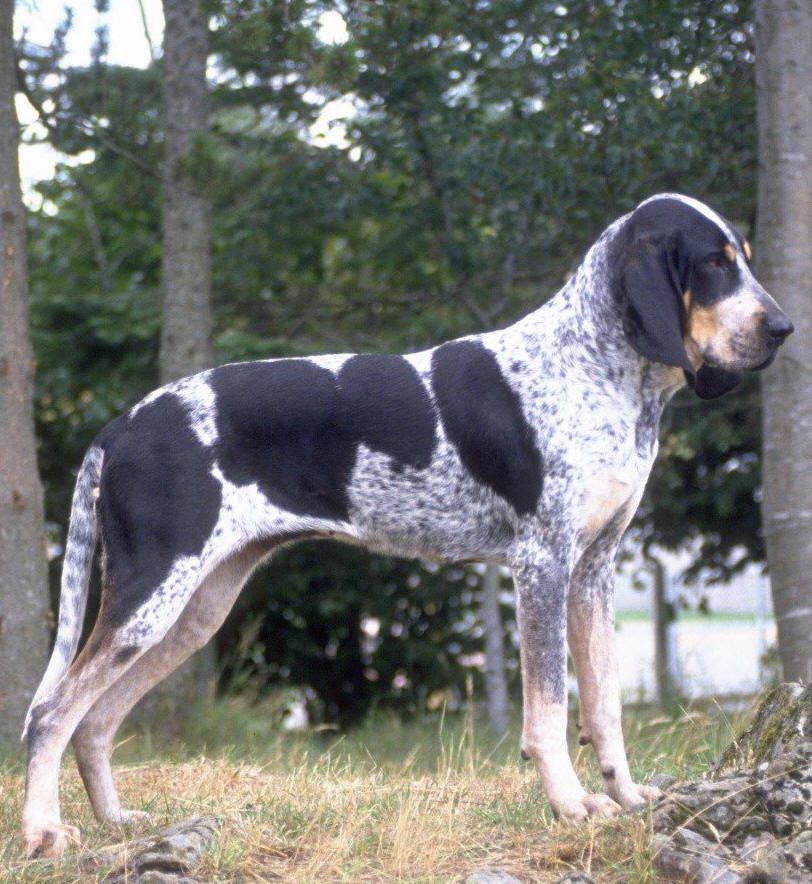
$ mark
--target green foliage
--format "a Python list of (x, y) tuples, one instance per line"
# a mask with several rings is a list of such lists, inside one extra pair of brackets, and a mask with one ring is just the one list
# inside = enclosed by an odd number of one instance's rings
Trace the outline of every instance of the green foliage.
[(40, 466), (47, 488), (47, 514), (54, 521), (64, 521), (69, 505), (72, 476), (86, 446), (101, 426), (156, 385), (160, 255), (159, 180), (154, 173), (159, 155), (156, 105), (160, 97), (155, 71), (107, 68), (102, 85), (86, 71), (68, 71), (53, 99), (59, 108), (50, 121), (53, 144), (66, 154), (53, 179), (37, 185), (41, 208), (30, 214), (30, 253), (29, 266), (32, 336), (38, 363), (36, 402), (37, 428), (41, 443)]
[(695, 580), (701, 577), (710, 582), (727, 581), (749, 563), (765, 561), (765, 550), (759, 510), (761, 431), (758, 383), (750, 377), (736, 393), (717, 403), (690, 401), (687, 394), (679, 394), (662, 435), (661, 456), (654, 470), (647, 495), (636, 522), (647, 550), (654, 544), (674, 550), (691, 540), (698, 544), (697, 554), (686, 575)]
[[(474, 610), (480, 575), (470, 567), (440, 567), (370, 555), (355, 548), (320, 541), (298, 545), (282, 553), (244, 591), (218, 638), (221, 655), (226, 661), (226, 679), (258, 678), (260, 686), (282, 679), (306, 685), (316, 692), (321, 717), (345, 724), (360, 718), (374, 705), (418, 712), (443, 700), (458, 704), (466, 689), (466, 678), (472, 677), (477, 688), (481, 686), (481, 672), (470, 664), (471, 656), (481, 649), (481, 628)], [(514, 672), (518, 663), (514, 649), (512, 660)]]

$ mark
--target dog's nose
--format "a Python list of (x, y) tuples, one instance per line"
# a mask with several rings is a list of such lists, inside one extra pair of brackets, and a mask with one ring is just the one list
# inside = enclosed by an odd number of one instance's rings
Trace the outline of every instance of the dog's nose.
[(784, 341), (794, 330), (794, 326), (790, 319), (782, 312), (768, 314), (767, 319), (767, 331), (771, 338), (778, 344)]

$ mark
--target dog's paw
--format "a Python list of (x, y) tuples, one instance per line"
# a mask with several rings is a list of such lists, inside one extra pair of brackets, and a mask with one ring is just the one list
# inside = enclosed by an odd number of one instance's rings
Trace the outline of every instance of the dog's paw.
[(643, 809), (649, 804), (659, 798), (664, 794), (659, 788), (652, 786), (630, 783), (629, 786), (620, 791), (613, 797), (622, 808), (627, 811), (635, 811)]
[(601, 793), (585, 793), (576, 800), (556, 808), (556, 814), (561, 820), (569, 822), (577, 822), (584, 821), (590, 818), (610, 818), (616, 816), (622, 812), (621, 806), (607, 794)]
[(593, 793), (591, 794), (586, 794), (583, 799), (583, 804), (586, 809), (588, 817), (606, 818), (610, 818), (618, 815), (621, 811), (620, 805), (608, 795), (603, 793)]
[(80, 844), (80, 830), (74, 826), (57, 823), (53, 823), (24, 833), (26, 852), (30, 858), (60, 858), (69, 843)]
[(655, 786), (641, 784), (636, 786), (642, 797), (645, 802), (650, 803), (664, 796), (663, 790)]

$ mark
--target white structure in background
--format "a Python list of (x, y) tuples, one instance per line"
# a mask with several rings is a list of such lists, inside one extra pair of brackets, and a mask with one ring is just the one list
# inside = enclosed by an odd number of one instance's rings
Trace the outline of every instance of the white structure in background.
[[(765, 681), (761, 660), (766, 650), (777, 639), (771, 608), (769, 581), (757, 567), (749, 567), (728, 584), (687, 586), (680, 580), (680, 575), (690, 562), (690, 553), (679, 555), (662, 553), (661, 558), (668, 574), (669, 595), (674, 601), (682, 596), (695, 606), (702, 594), (708, 595), (711, 614), (707, 616), (680, 609), (669, 635), (675, 662), (674, 672), (679, 693), (689, 698), (749, 693), (758, 690)], [(641, 581), (644, 590), (635, 589), (636, 579), (644, 572), (642, 564), (629, 564), (617, 574), (616, 606), (618, 614), (617, 634), (621, 684), (626, 700), (653, 700), (657, 694), (655, 659), (653, 578), (647, 574)]]
[(303, 732), (309, 729), (310, 723), (306, 697), (303, 691), (293, 691), (290, 696), (285, 702), (282, 713), (281, 727), (283, 731), (292, 732)]

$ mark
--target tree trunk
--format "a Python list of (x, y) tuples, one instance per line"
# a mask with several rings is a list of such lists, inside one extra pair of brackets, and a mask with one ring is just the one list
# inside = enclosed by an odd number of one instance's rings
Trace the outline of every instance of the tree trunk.
[(500, 608), (500, 587), (501, 581), (499, 567), (490, 563), (486, 568), (483, 578), (480, 600), (480, 613), (483, 625), (486, 663), (485, 674), (489, 723), (495, 734), (504, 734), (508, 728), (510, 707), (508, 695), (504, 656), (503, 629)]
[(26, 217), (21, 198), (18, 161), (19, 128), (14, 105), (16, 73), (12, 25), (14, 0), (0, 0), (0, 473), (0, 743), (18, 744), (25, 711), (44, 668), (48, 641), (48, 603), (44, 521), (43, 493), (37, 470), (32, 401), (34, 365), (28, 330), (26, 243)]
[(207, 198), (201, 194), (192, 168), (194, 143), (205, 135), (207, 123), (206, 105), (207, 22), (199, 0), (164, 0), (165, 27), (163, 57), (163, 101), (165, 146), (162, 221), (163, 256), (162, 261), (163, 311), (160, 359), (161, 378), (164, 383), (212, 366), (210, 283), (210, 207)]
[(670, 574), (658, 559), (653, 559), (654, 593), (654, 620), (655, 672), (657, 701), (664, 710), (673, 711), (679, 698), (679, 680), (677, 672), (677, 659), (674, 630), (675, 612)]
[[(194, 156), (195, 141), (205, 135), (207, 124), (206, 99), (207, 19), (199, 0), (164, 0), (163, 82), (162, 86), (165, 148), (164, 160), (162, 221), (162, 276), (163, 306), (160, 357), (160, 376), (164, 383), (209, 367), (213, 364), (210, 292), (210, 206), (195, 177)], [(145, 698), (135, 713), (140, 724), (165, 733), (182, 729), (192, 701), (204, 698), (212, 692), (215, 667), (214, 648), (210, 643)]]
[(812, 4), (807, 0), (758, 0), (756, 7), (756, 72), (759, 148), (758, 218), (756, 258), (759, 278), (790, 316), (797, 329), (779, 353), (774, 365), (763, 377), (764, 453), (764, 524), (784, 680), (812, 679), (812, 505), (812, 373), (809, 360), (809, 342), (812, 336), (812, 189)]

